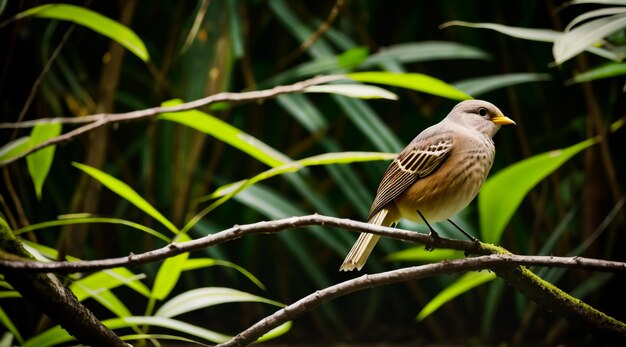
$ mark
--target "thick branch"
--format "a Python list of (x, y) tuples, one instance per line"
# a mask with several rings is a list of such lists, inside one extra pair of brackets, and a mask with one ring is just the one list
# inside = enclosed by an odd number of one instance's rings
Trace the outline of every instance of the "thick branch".
[[(334, 285), (315, 292), (277, 311), (273, 314), (261, 320), (226, 343), (218, 345), (222, 347), (243, 346), (253, 343), (257, 339), (272, 329), (313, 309), (326, 301), (358, 291), (378, 286), (419, 279), (436, 275), (497, 268), (502, 269), (497, 274), (508, 272), (503, 278), (517, 289), (520, 284), (525, 287), (530, 287), (525, 282), (534, 274), (518, 266), (512, 268), (507, 266), (529, 257), (493, 254), (474, 258), (443, 261), (443, 262), (412, 267), (363, 276)], [(577, 303), (580, 314), (575, 317), (581, 319), (593, 329), (605, 334), (603, 337), (615, 341), (626, 341), (626, 325), (616, 320), (604, 315), (586, 319), (589, 313), (599, 312), (576, 299), (568, 297)], [(552, 285), (554, 291), (539, 298), (533, 294), (528, 296), (550, 309), (558, 308), (554, 300), (554, 296), (561, 295), (568, 296)], [(545, 282), (539, 279), (540, 282), (534, 281), (542, 289)], [(568, 314), (559, 308), (556, 312)]]
[[(21, 262), (14, 259), (0, 259), (0, 271), (71, 273), (92, 271), (119, 267), (134, 266), (161, 260), (186, 252), (190, 252), (234, 240), (247, 235), (266, 233), (276, 233), (287, 229), (300, 228), (316, 225), (341, 228), (359, 232), (373, 233), (382, 236), (426, 245), (433, 248), (442, 248), (459, 250), (474, 254), (507, 253), (503, 249), (485, 244), (478, 244), (470, 241), (456, 240), (442, 238), (432, 239), (429, 235), (411, 231), (379, 226), (363, 222), (320, 215), (315, 215), (295, 217), (266, 222), (261, 222), (244, 225), (237, 225), (223, 231), (190, 241), (181, 243), (173, 243), (158, 249), (139, 254), (133, 254), (124, 257), (85, 261), (67, 262), (38, 262), (26, 260)], [(626, 271), (626, 263), (577, 257), (516, 256), (511, 254), (507, 254), (511, 265), (526, 265), (580, 268), (601, 271)]]
[(237, 93), (225, 92), (212, 95), (204, 98), (174, 106), (162, 106), (118, 114), (104, 113), (81, 117), (60, 118), (62, 117), (40, 119), (17, 123), (0, 123), (0, 128), (29, 128), (41, 123), (86, 124), (69, 132), (43, 142), (16, 156), (4, 161), (0, 162), (0, 166), (6, 165), (45, 147), (63, 142), (107, 124), (126, 121), (132, 121), (152, 117), (162, 113), (184, 111), (197, 108), (218, 102), (236, 102), (272, 98), (282, 94), (304, 92), (307, 87), (346, 78), (342, 75), (329, 75), (316, 77), (290, 85), (278, 86), (270, 89)]
[(273, 233), (288, 229), (317, 225), (343, 228), (355, 231), (372, 233), (387, 237), (424, 244), (434, 248), (447, 248), (460, 250), (484, 256), (447, 261), (364, 276), (329, 287), (310, 295), (264, 319), (225, 344), (227, 346), (249, 344), (276, 326), (296, 317), (330, 299), (370, 287), (442, 274), (486, 269), (490, 269), (514, 287), (536, 302), (565, 317), (583, 322), (592, 330), (599, 333), (600, 337), (613, 341), (626, 341), (626, 325), (598, 311), (541, 279), (523, 267), (531, 265), (590, 269), (601, 271), (626, 271), (626, 263), (576, 257), (530, 256), (513, 255), (504, 249), (493, 245), (439, 238), (433, 239), (425, 234), (379, 226), (350, 220), (318, 215), (312, 215), (238, 226), (198, 239), (182, 243), (174, 243), (162, 248), (141, 254), (118, 258), (90, 261), (42, 263), (26, 260), (17, 262), (14, 257), (6, 257), (0, 263), (0, 271), (8, 275), (48, 272), (66, 273), (97, 270), (122, 266), (131, 266), (164, 259), (185, 252), (189, 252), (239, 238), (243, 236), (261, 233)]

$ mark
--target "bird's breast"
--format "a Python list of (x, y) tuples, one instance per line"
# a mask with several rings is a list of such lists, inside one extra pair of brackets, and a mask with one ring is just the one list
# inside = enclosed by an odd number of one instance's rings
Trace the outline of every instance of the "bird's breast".
[(416, 211), (419, 210), (430, 223), (450, 218), (465, 208), (476, 197), (486, 178), (493, 163), (495, 152), (495, 148), (491, 139), (481, 136), (477, 138), (463, 138), (456, 143), (450, 155), (437, 171), (429, 176), (418, 180), (394, 201), (402, 217), (418, 223), (424, 223)]

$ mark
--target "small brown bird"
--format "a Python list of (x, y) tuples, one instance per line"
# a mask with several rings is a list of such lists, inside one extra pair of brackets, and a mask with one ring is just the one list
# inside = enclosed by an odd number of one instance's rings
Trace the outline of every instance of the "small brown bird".
[[(368, 223), (386, 226), (394, 224), (401, 218), (429, 225), (431, 233), (435, 233), (428, 223), (445, 220), (453, 216), (468, 206), (478, 193), (488, 174), (495, 156), (495, 149), (492, 138), (503, 125), (516, 123), (504, 116), (498, 108), (489, 102), (478, 100), (470, 100), (458, 103), (441, 122), (422, 131), (396, 158), (390, 165), (383, 176), (369, 214)], [(340, 271), (361, 270), (380, 236), (362, 233), (340, 267)]]

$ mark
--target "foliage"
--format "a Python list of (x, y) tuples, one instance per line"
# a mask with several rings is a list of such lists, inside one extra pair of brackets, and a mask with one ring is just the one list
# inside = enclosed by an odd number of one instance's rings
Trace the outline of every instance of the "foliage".
[[(552, 2), (522, 0), (492, 3), (478, 1), (398, 2), (205, 1), (194, 2), (94, 2), (86, 7), (62, 4), (33, 5), (28, 2), (0, 2), (0, 33), (7, 43), (0, 78), (2, 122), (138, 110), (162, 104), (171, 105), (217, 93), (262, 89), (296, 82), (317, 75), (343, 75), (349, 78), (309, 88), (306, 92), (250, 103), (219, 103), (197, 110), (162, 114), (152, 120), (117, 124), (31, 154), (25, 160), (3, 165), (38, 143), (76, 127), (72, 124), (44, 123), (30, 129), (1, 129), (0, 160), (3, 172), (0, 212), (31, 253), (40, 260), (114, 257), (146, 251), (174, 241), (182, 242), (238, 224), (315, 213), (364, 220), (386, 162), (421, 130), (441, 119), (457, 101), (476, 96), (496, 103), (519, 127), (502, 129), (495, 139), (498, 151), (492, 173), (476, 204), (454, 219), (465, 228), (516, 253), (574, 255), (623, 260), (624, 215), (619, 209), (626, 168), (618, 156), (624, 145), (621, 123), (623, 90), (624, 3), (619, 1), (573, 1), (557, 9)], [(350, 276), (335, 271), (355, 238), (344, 231), (312, 226), (306, 231), (248, 238), (137, 268), (121, 268), (66, 278), (69, 288), (110, 327), (129, 340), (175, 340), (199, 343), (219, 342), (257, 321), (273, 309)], [(487, 273), (472, 273), (377, 289), (336, 301), (264, 337), (289, 342), (383, 341), (388, 342), (452, 342), (472, 336), (483, 344), (503, 341), (516, 344), (579, 342), (586, 333), (539, 309)], [(571, 271), (536, 271), (544, 278), (624, 321), (623, 297), (617, 297), (624, 279)], [(72, 341), (59, 326), (38, 333), (17, 292), (1, 281), (0, 322), (21, 345), (42, 346)], [(366, 267), (366, 271), (463, 256), (446, 252), (428, 252), (384, 239)], [(446, 223), (435, 226), (449, 237), (458, 237)], [(340, 12), (334, 21), (324, 22), (333, 7)], [(424, 232), (423, 226), (401, 224)], [(33, 87), (34, 103), (26, 102)]]

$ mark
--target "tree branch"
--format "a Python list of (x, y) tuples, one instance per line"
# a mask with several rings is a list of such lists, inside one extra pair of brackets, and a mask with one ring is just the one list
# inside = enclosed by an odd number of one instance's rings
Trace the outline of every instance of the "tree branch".
[(161, 248), (139, 254), (131, 254), (125, 257), (79, 261), (38, 262), (29, 260), (17, 261), (13, 258), (7, 259), (4, 254), (0, 254), (0, 271), (5, 272), (17, 271), (39, 273), (43, 272), (64, 273), (85, 272), (119, 267), (134, 266), (157, 261), (172, 257), (179, 254), (198, 250), (237, 239), (247, 235), (267, 233), (276, 233), (288, 229), (301, 228), (316, 225), (341, 228), (359, 232), (371, 233), (390, 238), (422, 244), (435, 248), (453, 249), (481, 255), (498, 253), (511, 257), (511, 265), (530, 265), (588, 269), (599, 271), (626, 271), (626, 263), (578, 257), (526, 256), (519, 258), (503, 249), (492, 245), (476, 243), (469, 241), (440, 238), (432, 239), (429, 235), (412, 231), (380, 226), (358, 221), (315, 214), (306, 216), (292, 217), (279, 220), (259, 222), (245, 225), (237, 225), (225, 230), (183, 243), (173, 243)]
[(515, 255), (498, 246), (469, 241), (433, 238), (426, 234), (380, 226), (351, 220), (319, 215), (310, 215), (267, 222), (261, 222), (245, 225), (236, 225), (220, 232), (187, 242), (171, 244), (165, 247), (140, 254), (117, 258), (87, 261), (42, 263), (29, 260), (16, 261), (14, 256), (0, 255), (0, 271), (8, 276), (21, 276), (44, 272), (67, 273), (98, 270), (123, 266), (134, 266), (163, 259), (230, 241), (248, 235), (263, 233), (276, 233), (287, 229), (300, 228), (315, 225), (343, 228), (355, 231), (372, 233), (382, 236), (426, 245), (432, 248), (449, 248), (480, 255), (478, 257), (443, 261), (438, 263), (406, 268), (375, 274), (362, 276), (318, 291), (290, 305), (257, 323), (228, 342), (223, 346), (241, 346), (252, 342), (273, 328), (306, 312), (328, 300), (360, 290), (377, 286), (442, 274), (489, 269), (532, 300), (551, 311), (556, 312), (566, 318), (581, 321), (600, 337), (612, 341), (626, 341), (626, 324), (608, 316), (573, 297), (535, 275), (522, 266), (545, 266), (586, 269), (600, 271), (626, 271), (626, 263), (578, 257), (526, 256)]
[[(243, 346), (253, 343), (257, 339), (272, 329), (313, 309), (326, 301), (358, 291), (378, 286), (419, 279), (436, 275), (488, 269), (501, 269), (495, 271), (497, 275), (503, 278), (517, 289), (521, 286), (529, 290), (522, 292), (537, 302), (570, 318), (569, 311), (562, 306), (569, 307), (569, 303), (576, 304), (569, 309), (575, 309), (579, 314), (574, 317), (586, 323), (604, 339), (624, 342), (626, 338), (626, 328), (625, 324), (607, 316), (561, 291), (550, 284), (550, 293), (545, 292), (546, 282), (537, 277), (529, 271), (519, 266), (509, 267), (515, 264), (527, 264), (537, 257), (516, 256), (501, 254), (493, 254), (474, 258), (451, 260), (436, 263), (399, 269), (370, 275), (366, 274), (359, 277), (319, 290), (275, 312), (234, 337), (229, 341), (217, 346), (224, 347)], [(558, 302), (554, 297), (559, 297)]]
[(66, 118), (60, 117), (39, 119), (16, 123), (0, 123), (0, 129), (29, 128), (41, 123), (86, 124), (69, 132), (47, 140), (7, 160), (0, 162), (0, 166), (6, 165), (41, 149), (45, 147), (63, 142), (107, 124), (126, 121), (133, 121), (152, 117), (162, 113), (186, 111), (218, 102), (237, 102), (272, 98), (282, 94), (304, 92), (308, 87), (346, 78), (342, 75), (319, 76), (289, 85), (274, 87), (270, 89), (237, 93), (225, 92), (212, 95), (204, 98), (174, 106), (161, 106), (118, 114), (104, 113), (80, 117), (72, 117)]

